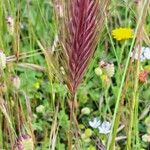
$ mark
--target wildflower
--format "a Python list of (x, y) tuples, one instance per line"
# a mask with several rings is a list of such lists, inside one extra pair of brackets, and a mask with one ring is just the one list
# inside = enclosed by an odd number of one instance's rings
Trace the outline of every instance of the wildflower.
[(110, 131), (111, 127), (111, 123), (107, 121), (105, 121), (97, 128), (99, 129), (99, 133), (106, 134), (108, 134)]
[(113, 77), (115, 71), (114, 64), (109, 62), (103, 61), (104, 60), (100, 61), (99, 65), (100, 63), (100, 66), (101, 70), (102, 68), (103, 73), (107, 75), (109, 77)]
[(124, 40), (125, 40), (129, 39), (133, 37), (133, 30), (130, 28), (118, 28), (113, 30), (112, 29), (112, 34), (115, 39), (119, 41)]
[(142, 83), (146, 83), (147, 81), (148, 76), (148, 72), (146, 71), (142, 71), (141, 73), (140, 71), (139, 77), (139, 81)]
[[(150, 60), (150, 48), (148, 47), (141, 47), (140, 54), (140, 58), (139, 56), (140, 60), (141, 61)], [(131, 55), (129, 56), (134, 57), (135, 60), (139, 60), (138, 59), (139, 48), (136, 48), (135, 51), (131, 52)]]
[(87, 115), (90, 114), (91, 111), (90, 110), (88, 107), (83, 107), (85, 108), (82, 108), (81, 112), (83, 115)]
[(93, 121), (89, 121), (89, 125), (93, 128), (98, 128), (100, 126), (101, 122), (98, 118), (94, 118)]
[(3, 52), (3, 51), (0, 50), (0, 69), (2, 69), (2, 70), (6, 68), (6, 56)]
[(108, 134), (110, 131), (111, 127), (111, 123), (107, 121), (101, 122), (98, 118), (94, 118), (92, 122), (91, 120), (89, 123), (92, 128), (98, 128), (99, 129), (99, 133), (106, 134)]
[(34, 148), (33, 141), (30, 135), (26, 134), (24, 134), (18, 137), (14, 146), (14, 150), (33, 150)]

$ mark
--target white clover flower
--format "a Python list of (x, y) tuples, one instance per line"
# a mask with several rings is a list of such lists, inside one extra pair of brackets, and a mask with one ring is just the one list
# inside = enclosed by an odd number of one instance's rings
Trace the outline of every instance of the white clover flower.
[(3, 52), (3, 51), (0, 50), (0, 67), (2, 70), (6, 68), (6, 56)]
[[(141, 47), (140, 58), (141, 61), (150, 60), (150, 48), (149, 47)], [(133, 55), (134, 55), (134, 58), (135, 60), (138, 60), (138, 51), (140, 49), (136, 48), (134, 52), (131, 52), (131, 54), (130, 57), (133, 57)], [(135, 54), (134, 54), (135, 53)]]
[(97, 128), (99, 129), (99, 133), (106, 134), (110, 133), (111, 125), (111, 123), (107, 121), (105, 121)]
[(95, 118), (91, 121), (89, 121), (89, 125), (93, 128), (98, 128), (100, 126), (101, 122), (98, 118)]

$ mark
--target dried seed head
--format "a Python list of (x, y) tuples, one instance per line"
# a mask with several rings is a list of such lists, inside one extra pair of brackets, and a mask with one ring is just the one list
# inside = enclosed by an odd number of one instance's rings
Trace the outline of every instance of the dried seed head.
[(0, 69), (2, 70), (6, 68), (6, 55), (2, 52), (4, 51), (0, 50)]
[(24, 134), (18, 137), (14, 146), (14, 149), (17, 150), (33, 150), (34, 148), (33, 140), (32, 140), (31, 136), (27, 134)]

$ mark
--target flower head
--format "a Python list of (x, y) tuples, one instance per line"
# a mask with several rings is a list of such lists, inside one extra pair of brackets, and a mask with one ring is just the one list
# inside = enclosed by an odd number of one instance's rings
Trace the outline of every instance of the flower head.
[(89, 121), (89, 125), (93, 128), (98, 128), (100, 126), (101, 122), (98, 118), (95, 118), (91, 121)]
[(106, 134), (108, 134), (110, 131), (111, 127), (111, 123), (107, 121), (105, 121), (101, 124), (102, 125), (98, 127), (99, 131), (99, 133)]
[[(141, 47), (140, 56), (140, 61), (150, 60), (150, 48), (148, 47)], [(131, 53), (131, 57), (134, 57), (135, 60), (138, 60), (138, 56), (139, 48), (137, 48), (132, 52)]]
[(103, 60), (99, 62), (100, 68), (101, 68), (103, 73), (109, 77), (111, 77), (109, 78), (113, 77), (115, 71), (114, 64), (109, 62), (103, 61)]
[(129, 39), (133, 37), (133, 30), (130, 28), (118, 28), (113, 30), (112, 31), (112, 35), (116, 40), (120, 41)]

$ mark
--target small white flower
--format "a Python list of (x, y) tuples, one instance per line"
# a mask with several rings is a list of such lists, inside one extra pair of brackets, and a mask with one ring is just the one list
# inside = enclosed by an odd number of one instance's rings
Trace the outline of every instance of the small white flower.
[[(140, 58), (141, 61), (150, 60), (150, 48), (149, 47), (141, 47)], [(140, 50), (137, 47), (134, 52), (131, 52), (131, 54), (130, 57), (133, 57), (133, 55), (134, 55), (134, 58), (135, 60), (138, 60), (138, 51)], [(135, 53), (135, 54), (134, 54)]]
[(107, 121), (105, 121), (97, 128), (99, 129), (99, 133), (106, 134), (110, 133), (111, 125), (111, 123)]
[(95, 118), (91, 121), (89, 121), (89, 125), (93, 128), (98, 128), (100, 126), (101, 122), (98, 118)]

